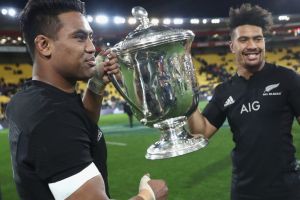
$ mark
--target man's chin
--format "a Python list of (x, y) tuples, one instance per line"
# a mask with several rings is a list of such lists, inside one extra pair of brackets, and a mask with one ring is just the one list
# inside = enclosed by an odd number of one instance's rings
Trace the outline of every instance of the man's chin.
[(96, 69), (95, 68), (91, 68), (87, 71), (84, 71), (86, 72), (82, 74), (81, 80), (86, 81), (96, 75)]
[(257, 62), (253, 63), (249, 62), (245, 64), (245, 68), (249, 71), (254, 72), (259, 71), (262, 65), (262, 62)]
[(84, 81), (85, 82), (89, 80), (92, 76), (92, 75), (88, 76), (82, 76), (77, 78), (78, 81)]

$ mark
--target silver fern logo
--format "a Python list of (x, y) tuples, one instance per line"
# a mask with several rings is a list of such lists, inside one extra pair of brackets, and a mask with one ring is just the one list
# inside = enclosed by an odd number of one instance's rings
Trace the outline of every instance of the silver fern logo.
[(263, 94), (263, 96), (272, 96), (281, 95), (282, 92), (271, 92), (273, 89), (274, 91), (274, 89), (279, 87), (280, 83), (275, 83), (277, 84), (272, 84), (267, 86), (264, 91)]

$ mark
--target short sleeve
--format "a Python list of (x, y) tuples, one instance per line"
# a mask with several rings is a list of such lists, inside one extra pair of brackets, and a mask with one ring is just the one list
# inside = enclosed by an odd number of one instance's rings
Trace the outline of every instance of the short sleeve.
[(49, 182), (65, 178), (74, 174), (85, 168), (88, 164), (92, 162), (91, 151), (91, 141), (88, 135), (88, 130), (78, 116), (68, 112), (66, 113), (53, 113), (49, 115), (36, 126), (31, 137), (31, 153), (34, 160), (35, 169), (37, 174), (42, 180), (46, 180)]
[(291, 81), (289, 85), (288, 94), (288, 98), (289, 104), (290, 104), (295, 116), (298, 117), (300, 117), (300, 75), (297, 73), (293, 71), (289, 80)]
[(217, 87), (214, 94), (212, 98), (204, 109), (202, 113), (212, 125), (219, 129), (222, 125), (224, 122), (226, 118), (226, 114), (225, 113), (220, 107), (220, 101), (218, 97), (218, 87)]

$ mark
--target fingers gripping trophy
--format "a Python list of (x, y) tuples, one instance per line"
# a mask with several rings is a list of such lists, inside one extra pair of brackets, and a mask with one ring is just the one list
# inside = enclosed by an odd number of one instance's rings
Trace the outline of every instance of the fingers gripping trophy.
[(197, 108), (198, 102), (198, 88), (195, 76), (190, 52), (191, 46), (194, 36), (193, 32), (188, 30), (174, 29), (163, 26), (156, 26), (150, 23), (145, 9), (141, 7), (133, 7), (132, 13), (140, 25), (123, 40), (115, 45), (112, 49), (117, 55), (119, 61), (121, 74), (121, 81), (114, 76), (110, 76), (112, 82), (115, 87), (123, 97), (130, 105), (137, 119), (146, 126), (157, 128), (161, 130), (161, 139), (149, 147), (146, 154), (146, 159), (161, 159), (178, 156), (198, 150), (206, 146), (208, 142), (203, 136), (194, 137), (189, 134), (185, 127), (188, 116)]

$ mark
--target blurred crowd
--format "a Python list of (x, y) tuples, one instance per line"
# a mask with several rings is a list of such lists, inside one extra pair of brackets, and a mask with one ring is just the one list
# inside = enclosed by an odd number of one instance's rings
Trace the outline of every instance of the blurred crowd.
[[(193, 55), (195, 63), (196, 75), (199, 85), (199, 94), (200, 100), (210, 100), (214, 89), (216, 85), (229, 79), (235, 72), (234, 61), (229, 53), (218, 53), (204, 54), (198, 53), (200, 54)], [(288, 67), (300, 72), (300, 47), (295, 47), (293, 48), (274, 48), (267, 51), (266, 55), (268, 62), (274, 63)], [(19, 83), (9, 83), (5, 80), (6, 76), (0, 73), (0, 128), (6, 125), (4, 119), (6, 106), (10, 99), (16, 92), (26, 79), (24, 78), (18, 78)], [(124, 101), (110, 84), (105, 93), (105, 97), (102, 106), (101, 114), (124, 113)], [(6, 71), (10, 71), (13, 76), (31, 78), (26, 75), (32, 72), (28, 73), (26, 67), (24, 73), (21, 68), (18, 64), (14, 64), (14, 67), (7, 65), (0, 66)], [(84, 91), (85, 85), (82, 87), (78, 87), (77, 92), (82, 95)]]

